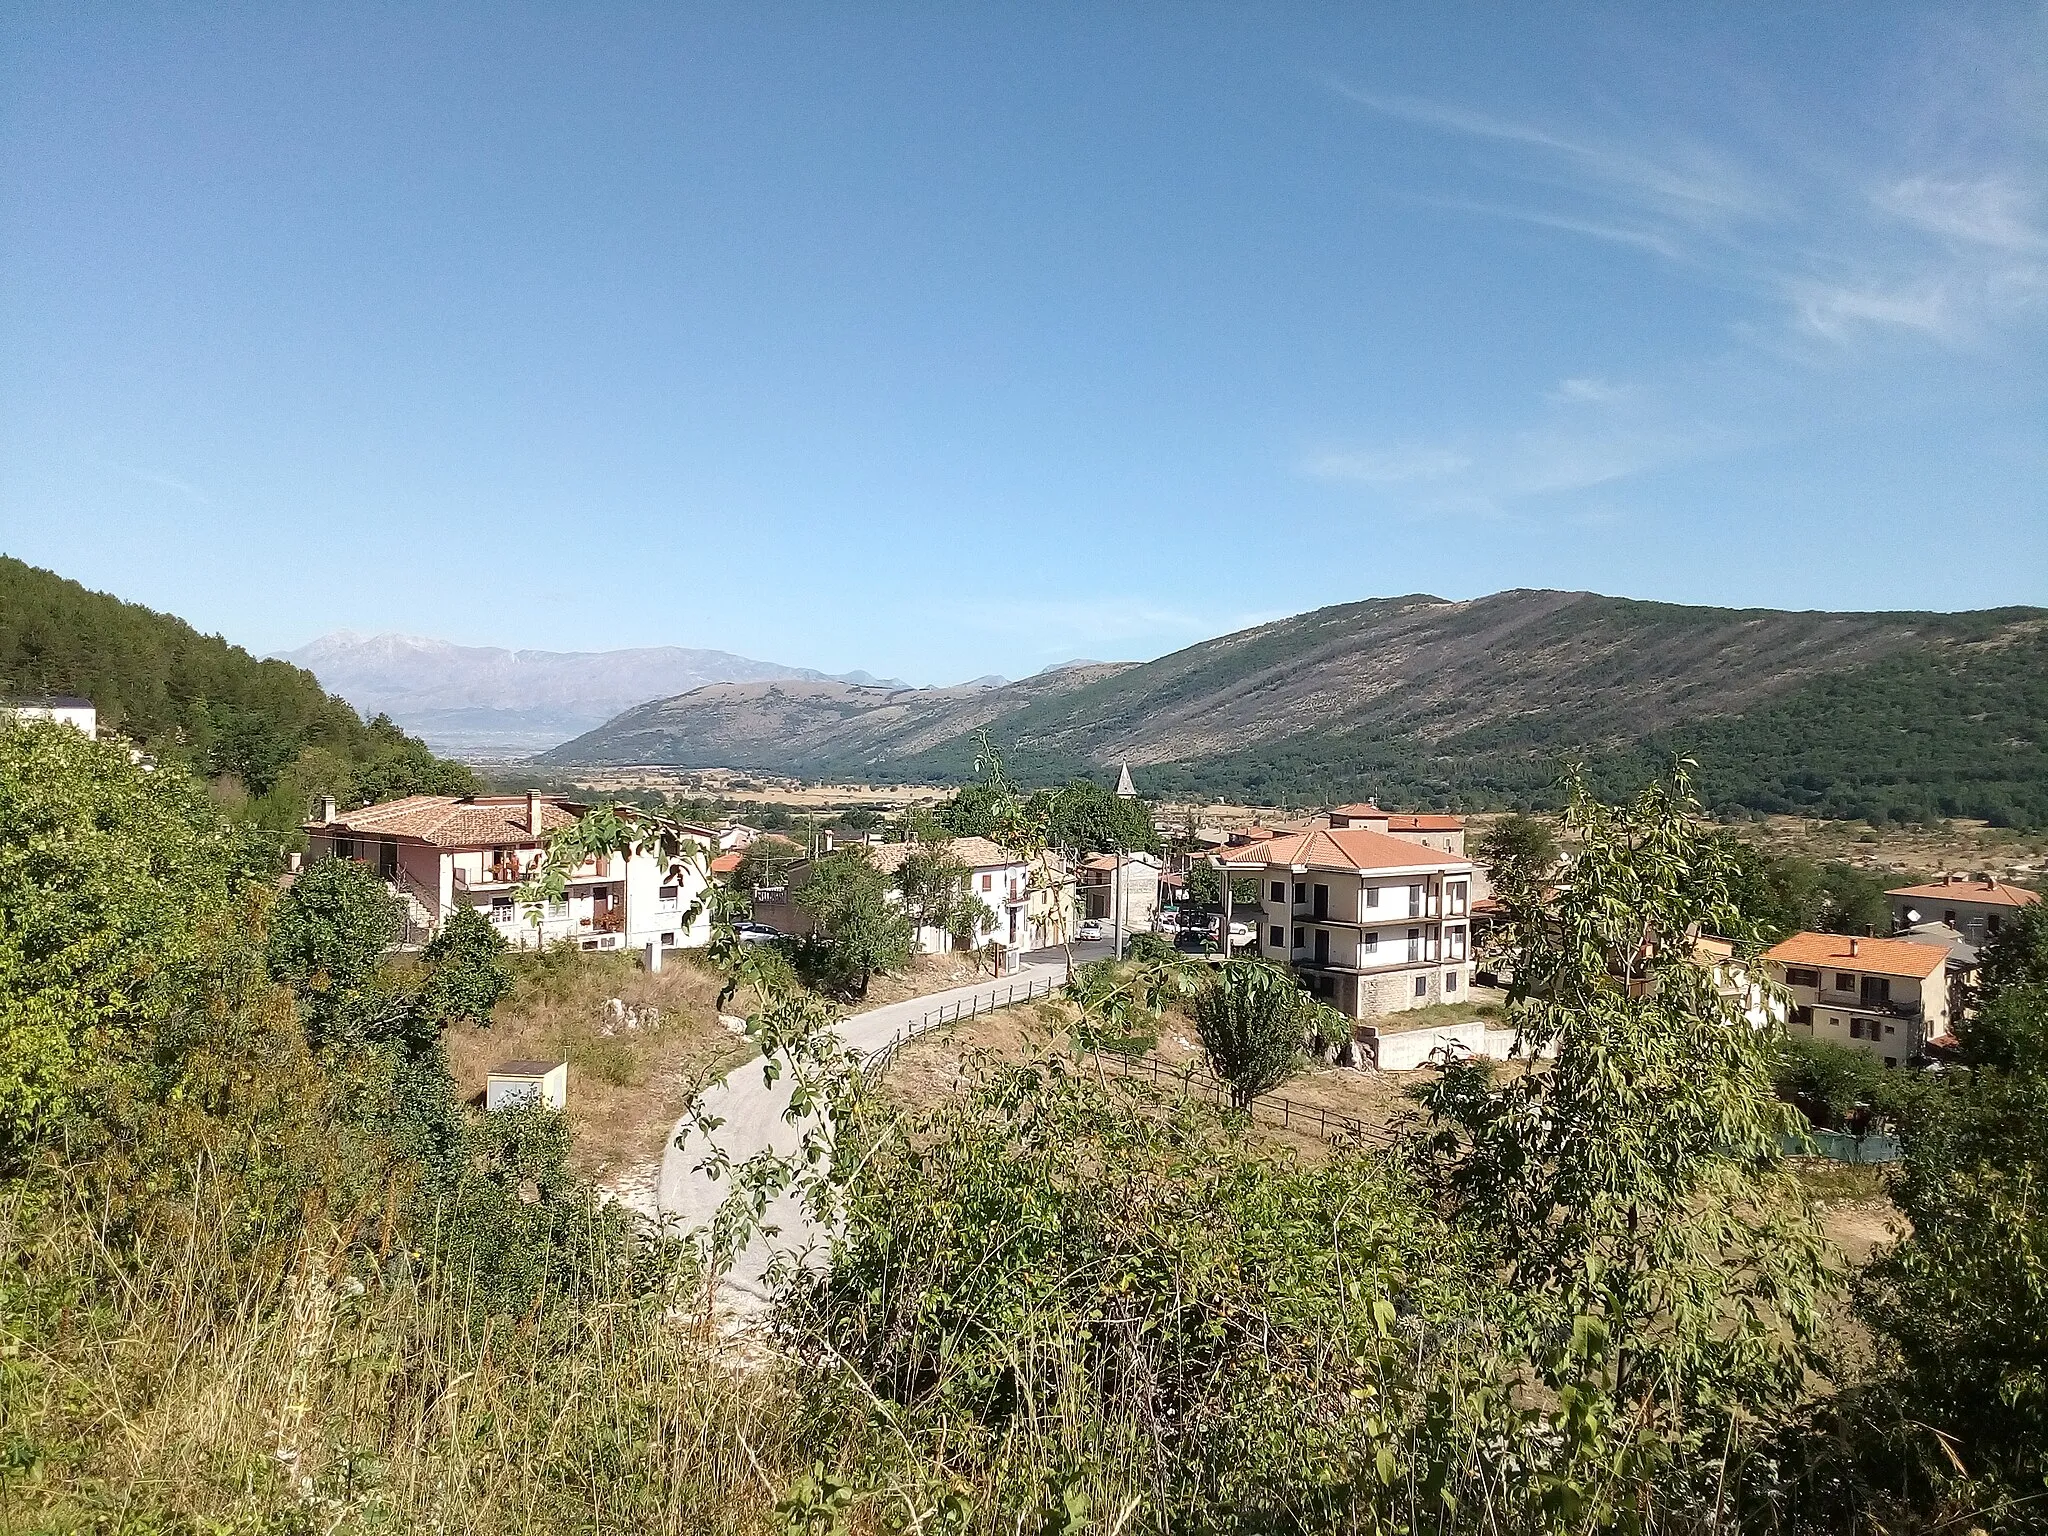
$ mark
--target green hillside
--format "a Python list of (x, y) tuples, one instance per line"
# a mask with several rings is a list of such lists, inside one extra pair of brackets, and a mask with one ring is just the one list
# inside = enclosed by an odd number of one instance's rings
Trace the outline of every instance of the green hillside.
[(324, 691), (310, 672), (278, 660), (260, 660), (217, 636), (205, 636), (180, 619), (99, 592), (11, 557), (0, 556), (0, 697), (17, 700), (76, 694), (95, 703), (102, 729), (116, 732), (163, 758), (188, 764), (214, 782), (217, 793), (257, 823), (282, 830), (297, 826), (315, 795), (334, 794), (345, 806), (412, 793), (471, 792), (476, 784), (467, 767), (438, 758), (383, 717), (366, 724), (348, 704)]
[(1605, 793), (1626, 794), (1683, 753), (1701, 762), (1700, 786), (1715, 808), (1898, 820), (1967, 816), (2013, 825), (2048, 825), (2048, 612), (2019, 608), (1969, 613), (1835, 613), (1694, 607), (1568, 592), (1511, 591), (1459, 603), (1421, 594), (1338, 605), (1203, 642), (1138, 666), (1106, 667), (987, 690), (839, 690), (828, 698), (779, 686), (712, 687), (640, 707), (547, 755), (553, 765), (632, 762), (746, 768), (871, 781), (958, 781), (972, 774), (974, 728), (987, 728), (1019, 776), (1040, 782), (1105, 771), (1127, 756), (1147, 792), (1293, 805), (1376, 797), (1385, 805), (1481, 809), (1552, 804), (1561, 768), (1579, 761)]

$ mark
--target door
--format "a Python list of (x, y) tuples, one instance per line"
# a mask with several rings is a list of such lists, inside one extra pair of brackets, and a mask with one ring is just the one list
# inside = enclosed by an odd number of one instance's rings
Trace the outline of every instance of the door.
[(1315, 965), (1327, 965), (1329, 960), (1329, 935), (1327, 931), (1318, 930), (1315, 935), (1313, 955)]
[(1327, 919), (1329, 890), (1326, 884), (1316, 884), (1313, 889), (1313, 916), (1317, 919)]
[(1860, 978), (1859, 999), (1863, 1007), (1874, 1009), (1882, 1008), (1889, 1003), (1890, 978), (1865, 975)]

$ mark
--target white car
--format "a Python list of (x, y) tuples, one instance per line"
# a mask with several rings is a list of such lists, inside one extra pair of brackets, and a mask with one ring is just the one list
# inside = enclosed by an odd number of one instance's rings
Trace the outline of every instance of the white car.
[(1078, 930), (1078, 938), (1083, 941), (1096, 941), (1104, 938), (1104, 926), (1101, 920), (1092, 918), (1081, 921)]
[(739, 943), (747, 945), (770, 944), (783, 937), (780, 931), (769, 925), (747, 921), (734, 924), (734, 930)]

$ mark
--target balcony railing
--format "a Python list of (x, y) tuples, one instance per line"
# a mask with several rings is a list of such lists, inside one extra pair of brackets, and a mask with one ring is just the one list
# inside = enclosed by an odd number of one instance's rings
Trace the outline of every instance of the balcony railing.
[(453, 883), (457, 890), (468, 890), (515, 885), (523, 881), (529, 873), (510, 861), (493, 864), (481, 872), (473, 874), (458, 867), (453, 872)]

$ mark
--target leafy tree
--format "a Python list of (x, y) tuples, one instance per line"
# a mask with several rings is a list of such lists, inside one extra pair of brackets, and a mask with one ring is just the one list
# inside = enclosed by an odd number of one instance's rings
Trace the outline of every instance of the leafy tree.
[(1528, 877), (1511, 881), (1504, 899), (1521, 944), (1509, 1014), (1531, 1056), (1556, 1051), (1549, 1068), (1500, 1079), (1483, 1063), (1454, 1063), (1419, 1095), (1439, 1127), (1433, 1143), (1444, 1191), (1465, 1228), (1488, 1241), (1512, 1299), (1510, 1333), (1544, 1385), (1593, 1417), (1631, 1426), (1616, 1454), (1647, 1478), (1660, 1466), (1686, 1467), (1703, 1447), (1723, 1448), (1796, 1402), (1814, 1355), (1825, 1272), (1818, 1230), (1778, 1151), (1795, 1115), (1772, 1094), (1768, 1043), (1694, 946), (1702, 931), (1732, 939), (1736, 965), (1756, 971), (1760, 940), (1733, 900), (1738, 870), (1724, 843), (1705, 827), (1683, 771), (1622, 809), (1602, 805), (1577, 781), (1564, 822), (1580, 848), (1567, 887), (1547, 895)]
[(1109, 789), (1091, 779), (1077, 779), (1046, 798), (1047, 832), (1053, 846), (1070, 853), (1143, 852), (1160, 853), (1163, 846), (1148, 805), (1142, 800), (1119, 798)]
[(993, 925), (994, 913), (970, 887), (971, 871), (953, 856), (946, 842), (918, 845), (899, 865), (895, 879), (914, 927), (941, 929), (961, 948), (971, 948), (981, 933)]
[(1940, 1452), (1926, 1439), (1913, 1442), (1920, 1475), (1933, 1489), (1960, 1483), (1955, 1497), (1990, 1509), (1982, 1523), (1996, 1528), (2002, 1515), (2021, 1529), (2048, 1480), (2048, 1340), (2048, 916), (2035, 906), (1986, 945), (1976, 1015), (1959, 1029), (1964, 1067), (1924, 1100), (1906, 1126), (1906, 1158), (1892, 1195), (1909, 1225), (1909, 1235), (1872, 1266), (1861, 1294), (1862, 1311), (1881, 1337), (1895, 1374), (1891, 1396), (1906, 1422), (1928, 1425), (1942, 1439)]
[(937, 824), (947, 833), (955, 837), (976, 836), (995, 838), (997, 834), (997, 811), (1001, 798), (1000, 788), (991, 782), (977, 780), (962, 785), (951, 798), (937, 807), (934, 814)]
[(1887, 1071), (1870, 1052), (1821, 1040), (1790, 1036), (1777, 1040), (1772, 1072), (1778, 1094), (1796, 1105), (1815, 1126), (1844, 1129), (1859, 1110), (1874, 1108), (1887, 1101)]
[(244, 830), (225, 825), (202, 786), (172, 766), (152, 775), (131, 764), (121, 744), (92, 741), (65, 724), (0, 720), (0, 1161), (15, 1155), (134, 1067), (180, 1019), (202, 1010), (213, 983), (253, 920), (261, 884), (275, 858)]
[(791, 868), (806, 857), (802, 846), (786, 838), (771, 834), (757, 838), (745, 848), (731, 878), (735, 889), (748, 892), (761, 888), (782, 886)]
[(1540, 890), (1556, 873), (1562, 852), (1550, 824), (1533, 816), (1517, 813), (1497, 820), (1478, 841), (1475, 851), (1480, 862), (1486, 866), (1492, 886), (1504, 899), (1510, 896), (1526, 897)]
[(458, 907), (424, 951), (425, 977), (417, 1003), (422, 1012), (442, 1026), (464, 1021), (487, 1026), (496, 1003), (511, 989), (512, 977), (506, 958), (508, 944), (481, 913), (470, 907)]
[(897, 968), (908, 960), (915, 944), (911, 924), (900, 906), (890, 899), (887, 879), (861, 848), (838, 850), (816, 861), (793, 899), (810, 915), (831, 948), (832, 955), (848, 977), (854, 996), (865, 997), (873, 973)]
[(1758, 849), (1733, 834), (1723, 834), (1723, 845), (1734, 866), (1733, 882), (1737, 905), (1769, 941), (1800, 931), (1855, 933), (1888, 930), (1890, 919), (1884, 880), (1841, 863), (1820, 864), (1796, 855), (1773, 855)]
[(266, 943), (271, 977), (290, 987), (313, 1016), (321, 1016), (328, 1006), (370, 987), (401, 931), (402, 903), (367, 866), (352, 859), (332, 858), (317, 862), (299, 874), (274, 912)]
[[(1205, 860), (1197, 860), (1190, 866), (1185, 887), (1187, 902), (1199, 908), (1220, 911), (1222, 899), (1221, 877), (1218, 871)], [(1231, 891), (1233, 911), (1258, 906), (1261, 899), (1260, 881), (1257, 876), (1237, 876), (1232, 879)]]
[(1214, 1075), (1229, 1085), (1233, 1107), (1242, 1110), (1291, 1076), (1300, 1064), (1303, 1048), (1326, 1009), (1306, 992), (1290, 971), (1260, 959), (1225, 962), (1213, 982), (1194, 993), (1190, 1011)]

